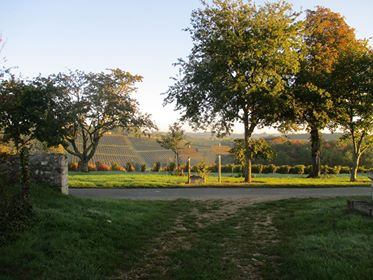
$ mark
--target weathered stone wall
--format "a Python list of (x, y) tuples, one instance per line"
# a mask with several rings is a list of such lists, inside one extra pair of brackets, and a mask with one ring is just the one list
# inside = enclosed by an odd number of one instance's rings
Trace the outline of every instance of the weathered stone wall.
[[(52, 186), (56, 187), (60, 189), (62, 193), (68, 194), (68, 184), (67, 180), (68, 172), (68, 168), (67, 166), (68, 162), (66, 156), (61, 154), (35, 153), (30, 156), (29, 162), (31, 179), (34, 182), (39, 182), (46, 183)], [(19, 182), (20, 178), (19, 161), (18, 156), (0, 155), (0, 177), (5, 181), (14, 183)]]

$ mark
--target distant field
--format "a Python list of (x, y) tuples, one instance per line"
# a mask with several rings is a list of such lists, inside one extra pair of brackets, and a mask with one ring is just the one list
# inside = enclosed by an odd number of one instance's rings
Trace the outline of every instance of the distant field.
[(224, 176), (220, 185), (215, 173), (209, 176), (206, 183), (201, 185), (190, 185), (186, 184), (187, 180), (187, 176), (180, 176), (170, 175), (166, 173), (131, 173), (109, 172), (91, 172), (89, 173), (69, 172), (69, 186), (73, 188), (116, 188), (139, 187), (147, 188), (156, 187), (207, 187), (211, 186), (218, 187), (218, 186), (225, 187), (329, 187), (352, 186), (369, 186), (370, 180), (365, 176), (360, 176), (358, 182), (351, 183), (348, 176), (338, 175), (340, 176), (330, 176), (313, 179), (302, 177), (298, 175), (284, 175), (276, 174), (276, 176), (261, 175), (254, 175), (253, 183), (249, 185), (244, 183), (242, 177)]

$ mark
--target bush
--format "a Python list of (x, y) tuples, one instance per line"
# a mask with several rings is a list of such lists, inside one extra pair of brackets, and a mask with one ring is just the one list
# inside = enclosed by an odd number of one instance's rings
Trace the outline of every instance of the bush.
[(68, 170), (71, 171), (78, 171), (79, 167), (78, 162), (70, 162), (68, 165)]
[(96, 171), (96, 164), (95, 163), (89, 162), (88, 165), (88, 171)]
[(371, 170), (370, 169), (363, 166), (359, 166), (358, 169), (358, 173), (367, 173)]
[(304, 174), (305, 166), (303, 165), (294, 165), (296, 166), (292, 166), (289, 171), (290, 174), (296, 174), (300, 175)]
[(312, 170), (312, 165), (309, 165), (305, 166), (304, 174), (311, 174)]
[(111, 166), (103, 163), (99, 163), (99, 165), (97, 167), (97, 171), (111, 171)]
[(253, 165), (252, 166), (252, 173), (254, 173), (258, 174), (262, 173), (263, 169), (263, 165), (259, 164), (255, 164)]
[(141, 172), (145, 172), (146, 170), (146, 164), (142, 164), (141, 167)]
[(329, 170), (330, 174), (340, 174), (341, 166), (335, 166), (330, 169)]
[(209, 166), (204, 162), (199, 162), (197, 165), (193, 166), (194, 172), (197, 172), (198, 175), (203, 178), (204, 182), (206, 182), (206, 179), (209, 173)]
[(135, 165), (131, 162), (127, 162), (126, 166), (126, 170), (129, 172), (133, 172), (137, 169), (135, 169)]
[(270, 165), (264, 165), (263, 168), (262, 173), (266, 173), (267, 174), (271, 173), (275, 173), (278, 167), (277, 166), (273, 164), (268, 164)]
[(350, 174), (350, 167), (346, 166), (341, 166), (340, 169), (340, 174)]
[(288, 165), (281, 165), (283, 166), (279, 166), (277, 170), (277, 173), (282, 174), (289, 174), (290, 168), (290, 166)]
[(161, 163), (159, 162), (157, 162), (153, 164), (152, 171), (155, 172), (159, 172), (161, 169)]
[(112, 163), (111, 166), (112, 170), (115, 171), (123, 171), (123, 172), (127, 170), (122, 166), (116, 163)]
[(172, 172), (174, 172), (176, 169), (176, 163), (174, 162), (170, 162), (167, 167), (167, 171)]

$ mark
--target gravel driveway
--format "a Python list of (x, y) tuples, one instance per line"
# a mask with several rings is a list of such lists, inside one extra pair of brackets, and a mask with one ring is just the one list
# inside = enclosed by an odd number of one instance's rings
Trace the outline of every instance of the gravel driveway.
[(343, 187), (341, 188), (188, 188), (140, 189), (75, 189), (73, 188), (69, 189), (69, 193), (74, 196), (93, 198), (107, 198), (122, 199), (145, 200), (164, 200), (187, 199), (197, 200), (220, 199), (232, 200), (241, 199), (250, 199), (259, 201), (292, 198), (303, 198), (312, 197), (316, 198), (323, 197), (352, 196), (371, 196), (371, 187)]

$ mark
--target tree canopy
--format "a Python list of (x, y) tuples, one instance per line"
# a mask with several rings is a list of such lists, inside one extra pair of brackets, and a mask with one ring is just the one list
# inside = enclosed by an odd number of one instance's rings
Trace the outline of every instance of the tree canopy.
[[(250, 2), (246, 3), (240, 1), (214, 0), (211, 5), (203, 2), (204, 7), (193, 12), (191, 19), (191, 26), (187, 29), (191, 35), (194, 44), (190, 54), (186, 60), (180, 59), (176, 65), (180, 67), (180, 74), (175, 80), (175, 84), (169, 88), (165, 103), (176, 102), (176, 109), (181, 111), (182, 115), (181, 119), (190, 123), (192, 127), (205, 129), (209, 127), (219, 134), (226, 134), (231, 132), (235, 122), (241, 122), (244, 126), (245, 141), (247, 144), (255, 128), (277, 123), (286, 112), (288, 99), (284, 93), (299, 69), (300, 48), (302, 44), (301, 31), (301, 24), (296, 21), (297, 14), (292, 11), (290, 5), (284, 2), (268, 3), (263, 6), (259, 7)], [(248, 147), (246, 158), (248, 167), (251, 159)], [(246, 181), (251, 181), (250, 172), (247, 172)]]
[(317, 10), (308, 10), (306, 14), (304, 35), (305, 47), (303, 51), (305, 54), (305, 58), (301, 63), (301, 67), (299, 72), (296, 76), (295, 85), (295, 95), (294, 106), (297, 116), (296, 123), (304, 125), (307, 130), (311, 132), (311, 153), (313, 164), (313, 170), (310, 177), (320, 177), (321, 140), (320, 131), (329, 125), (332, 117), (333, 99), (328, 89), (329, 81), (329, 75), (340, 55), (348, 46), (356, 41), (354, 31), (345, 21), (341, 15), (323, 7), (317, 7)]
[(351, 46), (341, 54), (332, 71), (330, 77), (330, 84), (329, 88), (335, 104), (334, 109), (336, 113), (333, 120), (335, 124), (345, 132), (345, 138), (349, 138), (352, 143), (352, 154), (353, 156), (351, 176), (351, 181), (356, 181), (358, 167), (361, 155), (373, 146), (373, 87), (372, 83), (373, 71), (373, 51), (361, 42), (359, 45)]
[(66, 123), (67, 119), (64, 115), (67, 109), (61, 101), (64, 97), (62, 88), (56, 85), (54, 81), (48, 78), (39, 77), (29, 81), (22, 80), (10, 75), (10, 78), (2, 81), (0, 85), (0, 130), (2, 133), (1, 140), (13, 144), (20, 155), (22, 178), (22, 195), (25, 200), (28, 200), (30, 183), (29, 181), (28, 162), (28, 153), (33, 141), (37, 140), (44, 143), (48, 146), (54, 146), (63, 143), (63, 139), (66, 134)]
[(141, 114), (138, 108), (138, 102), (130, 95), (136, 91), (135, 83), (142, 81), (142, 77), (119, 69), (112, 69), (108, 72), (92, 73), (86, 73), (79, 71), (72, 72), (69, 74), (59, 74), (56, 78), (65, 89), (70, 109), (68, 113), (73, 119), (68, 128), (69, 129), (67, 137), (65, 138), (69, 145), (66, 149), (69, 153), (79, 158), (80, 162), (80, 167), (82, 171), (88, 171), (88, 163), (95, 153), (101, 137), (106, 133), (117, 127), (128, 129), (135, 127), (144, 129), (144, 130), (156, 128), (156, 127), (147, 114)]

